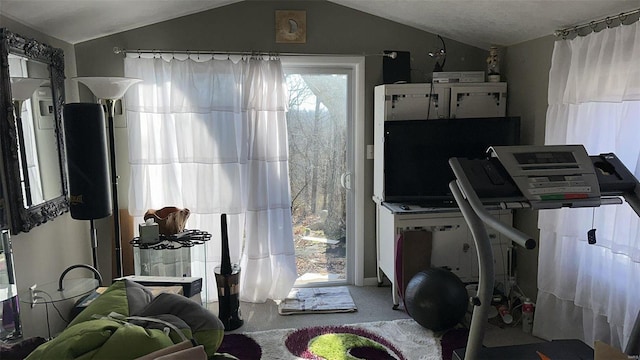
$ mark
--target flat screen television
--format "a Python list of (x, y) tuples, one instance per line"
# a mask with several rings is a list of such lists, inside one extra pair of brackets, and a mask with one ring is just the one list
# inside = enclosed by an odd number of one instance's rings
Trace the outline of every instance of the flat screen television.
[(384, 201), (392, 203), (402, 203), (418, 205), (425, 207), (457, 207), (448, 183), (455, 178), (447, 162), (450, 157), (464, 157), (472, 159), (485, 158), (488, 147), (502, 145), (520, 145), (520, 117), (493, 117), (491, 118), (470, 118), (386, 121), (384, 133)]

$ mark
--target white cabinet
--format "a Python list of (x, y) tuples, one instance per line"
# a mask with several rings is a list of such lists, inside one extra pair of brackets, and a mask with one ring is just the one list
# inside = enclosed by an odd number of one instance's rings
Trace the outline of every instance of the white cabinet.
[[(414, 207), (410, 210), (400, 210), (396, 204), (383, 204), (377, 207), (378, 235), (378, 281), (382, 283), (382, 272), (392, 282), (393, 305), (398, 306), (399, 300), (397, 292), (396, 270), (398, 266), (414, 269), (426, 269), (430, 267), (447, 267), (465, 283), (477, 282), (479, 278), (477, 253), (475, 243), (468, 227), (461, 213), (456, 209), (440, 210), (436, 211)], [(505, 284), (508, 280), (511, 249), (511, 240), (489, 227), (488, 233), (494, 255), (495, 281)], [(398, 253), (397, 240), (398, 236), (404, 232), (422, 230), (430, 233), (431, 251), (423, 253), (415, 253), (403, 246), (403, 253)], [(492, 211), (493, 215), (508, 224), (512, 224), (512, 212), (507, 210)], [(397, 261), (408, 262), (411, 266), (403, 266), (395, 262)], [(409, 277), (414, 274), (403, 274)]]

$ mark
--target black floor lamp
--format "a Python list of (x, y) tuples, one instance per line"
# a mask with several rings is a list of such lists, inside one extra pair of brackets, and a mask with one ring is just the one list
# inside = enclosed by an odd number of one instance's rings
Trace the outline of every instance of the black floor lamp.
[(115, 137), (114, 132), (114, 121), (115, 105), (117, 101), (122, 98), (130, 86), (143, 80), (123, 77), (77, 77), (72, 79), (82, 83), (88, 87), (98, 99), (104, 101), (106, 108), (108, 121), (107, 125), (108, 131), (109, 150), (111, 175), (111, 190), (113, 213), (114, 233), (116, 265), (116, 271), (117, 277), (123, 277), (122, 250), (122, 241), (121, 241), (117, 183), (118, 179), (116, 165)]

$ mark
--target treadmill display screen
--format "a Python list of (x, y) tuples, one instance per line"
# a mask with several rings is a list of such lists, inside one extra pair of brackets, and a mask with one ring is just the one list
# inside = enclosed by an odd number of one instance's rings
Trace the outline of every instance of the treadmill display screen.
[(522, 165), (549, 164), (561, 164), (559, 163), (568, 164), (566, 163), (574, 164), (577, 162), (572, 152), (526, 152), (524, 153), (515, 153), (513, 154), (518, 163)]

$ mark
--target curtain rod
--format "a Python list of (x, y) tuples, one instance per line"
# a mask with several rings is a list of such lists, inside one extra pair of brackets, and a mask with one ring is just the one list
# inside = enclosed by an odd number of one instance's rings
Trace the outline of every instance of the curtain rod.
[[(582, 29), (589, 28), (593, 31), (596, 31), (597, 26), (604, 23), (607, 27), (611, 27), (612, 23), (616, 20), (619, 20), (621, 26), (628, 16), (640, 13), (640, 9), (636, 9), (625, 12), (620, 13), (619, 15), (611, 16), (592, 21), (588, 23), (581, 24), (557, 30), (553, 33), (557, 37), (564, 37), (568, 36), (571, 32), (577, 32)], [(637, 18), (634, 22), (639, 20)]]
[(137, 50), (119, 48), (114, 46), (113, 51), (116, 54), (169, 54), (173, 55), (177, 54), (188, 55), (231, 55), (250, 56), (255, 55), (278, 56), (379, 56), (388, 57), (394, 60), (397, 56), (396, 51), (373, 54), (315, 54), (293, 53), (268, 52), (260, 51), (245, 51), (241, 52), (235, 51), (194, 50), (164, 50), (135, 49)]

